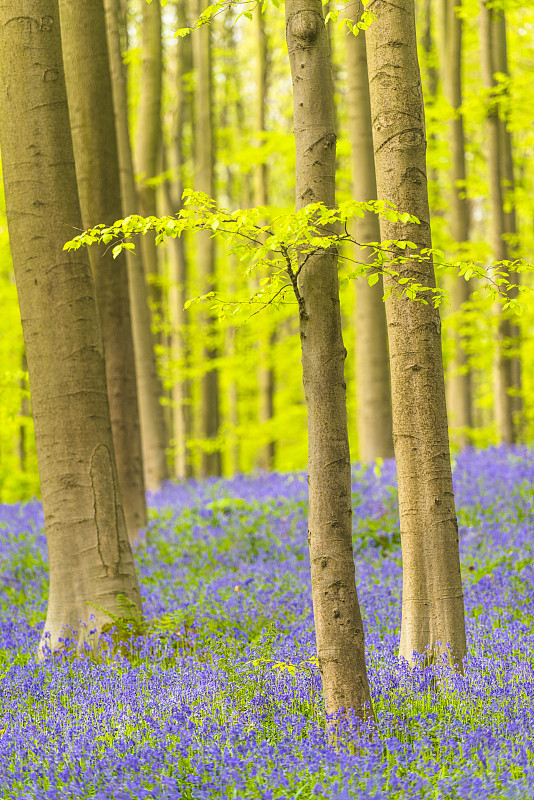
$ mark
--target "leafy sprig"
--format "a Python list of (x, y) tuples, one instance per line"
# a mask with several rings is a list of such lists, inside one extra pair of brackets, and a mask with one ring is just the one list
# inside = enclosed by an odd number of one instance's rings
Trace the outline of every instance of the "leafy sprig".
[[(392, 203), (380, 201), (369, 202), (347, 201), (332, 209), (321, 203), (312, 203), (293, 213), (271, 207), (231, 210), (217, 205), (216, 201), (203, 193), (187, 189), (183, 195), (183, 208), (176, 214), (162, 217), (131, 215), (108, 226), (100, 224), (84, 232), (65, 244), (64, 249), (71, 250), (97, 243), (112, 246), (114, 259), (135, 247), (132, 237), (154, 232), (156, 244), (161, 245), (187, 231), (211, 230), (213, 236), (226, 242), (247, 276), (263, 272), (256, 292), (244, 299), (224, 299), (213, 290), (188, 300), (185, 307), (200, 301), (211, 301), (213, 310), (221, 317), (235, 316), (242, 307), (258, 306), (253, 315), (267, 307), (300, 300), (298, 278), (310, 258), (325, 252), (336, 252), (340, 261), (352, 265), (352, 271), (341, 279), (341, 289), (357, 278), (366, 278), (370, 286), (376, 284), (381, 275), (389, 278), (383, 299), (393, 295), (436, 307), (449, 297), (444, 288), (425, 285), (429, 261), (439, 268), (449, 268), (465, 279), (478, 278), (482, 289), (519, 314), (524, 309), (518, 297), (530, 288), (511, 283), (510, 274), (529, 269), (528, 265), (518, 261), (497, 262), (489, 269), (484, 265), (469, 261), (446, 262), (441, 250), (420, 247), (408, 237), (420, 221), (413, 215), (400, 211)], [(388, 221), (406, 226), (406, 238), (376, 242), (358, 242), (350, 232), (351, 223), (370, 212)], [(351, 257), (345, 245), (358, 245), (362, 254), (361, 258)]]

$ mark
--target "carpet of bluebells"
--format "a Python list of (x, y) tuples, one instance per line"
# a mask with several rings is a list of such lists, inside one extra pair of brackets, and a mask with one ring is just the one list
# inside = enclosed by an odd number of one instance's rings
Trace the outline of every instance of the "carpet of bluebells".
[(456, 459), (455, 481), (468, 626), (468, 654), (463, 675), (436, 682), (422, 664), (413, 671), (397, 660), (401, 591), (401, 564), (394, 463), (354, 469), (353, 489), (356, 572), (366, 636), (369, 678), (378, 724), (377, 734), (349, 747), (329, 744), (324, 722), (319, 678), (315, 662), (306, 531), (306, 477), (302, 474), (268, 474), (168, 485), (150, 496), (150, 523), (137, 558), (147, 623), (144, 630), (116, 632), (100, 660), (56, 658), (37, 663), (34, 657), (47, 603), (46, 545), (40, 503), (0, 506), (0, 798), (198, 799), (421, 798), (534, 798), (534, 451), (517, 448), (465, 452)]

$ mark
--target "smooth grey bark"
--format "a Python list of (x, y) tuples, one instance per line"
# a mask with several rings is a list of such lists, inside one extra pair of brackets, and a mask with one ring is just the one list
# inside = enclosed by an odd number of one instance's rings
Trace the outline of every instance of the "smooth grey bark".
[[(360, 461), (368, 462), (381, 458), (393, 458), (393, 448), (390, 381), (385, 310), (383, 300), (383, 283), (381, 275), (376, 285), (370, 287), (365, 277), (356, 283), (355, 321), (356, 333), (356, 372), (358, 449)], [(346, 38), (347, 78), (349, 127), (352, 156), (352, 196), (357, 201), (376, 201), (376, 181), (374, 163), (365, 35), (363, 30), (356, 36), (349, 33)], [(353, 221), (351, 233), (359, 243), (380, 241), (380, 229), (377, 215), (367, 211), (364, 217)], [(354, 255), (356, 260), (370, 265), (373, 261), (373, 249), (356, 247)], [(363, 8), (358, 0), (347, 6), (346, 15), (355, 22), (360, 18)]]
[[(329, 249), (310, 256), (300, 270), (296, 292), (299, 306), (303, 380), (308, 413), (308, 472), (309, 494), (308, 538), (310, 554), (312, 591), (318, 659), (327, 714), (352, 710), (361, 718), (371, 713), (366, 707), (370, 700), (365, 660), (363, 628), (357, 594), (352, 542), (351, 474), (347, 422), (344, 365), (346, 354), (342, 336), (336, 252)], [(335, 163), (336, 141), (329, 45), (320, 0), (286, 0), (286, 34), (293, 86), (294, 128), (296, 151), (296, 208), (300, 209), (312, 202), (320, 201), (332, 208), (335, 204)]]
[[(214, 196), (213, 150), (212, 96), (211, 53), (211, 25), (204, 25), (193, 33), (193, 61), (196, 77), (194, 101), (195, 131), (194, 159), (195, 163), (195, 189), (203, 192), (210, 197)], [(221, 451), (217, 441), (220, 431), (219, 374), (213, 363), (218, 357), (216, 321), (210, 314), (206, 314), (205, 325), (207, 340), (203, 353), (206, 371), (202, 379), (201, 390), (201, 432), (208, 448), (202, 454), (202, 474), (206, 476), (220, 475), (222, 471)], [(197, 261), (203, 292), (213, 291), (215, 281), (215, 256), (213, 239), (208, 231), (199, 231), (197, 235)], [(195, 0), (195, 16), (199, 17), (204, 8), (204, 0)]]
[[(191, 36), (174, 41), (175, 51), (173, 85), (175, 93), (174, 110), (171, 126), (171, 141), (168, 150), (168, 162), (173, 174), (173, 181), (166, 181), (164, 187), (167, 213), (176, 213), (182, 205), (183, 184), (182, 175), (184, 158), (183, 141), (186, 118), (191, 116), (191, 92), (186, 90), (183, 77), (192, 70)], [(188, 313), (184, 306), (187, 296), (188, 267), (184, 234), (169, 241), (169, 319), (171, 328), (170, 343), (171, 360), (174, 364), (187, 366), (189, 358), (188, 347)], [(191, 465), (188, 456), (187, 441), (190, 435), (190, 383), (177, 371), (171, 391), (173, 429), (173, 475), (179, 479), (191, 476)], [(175, 21), (178, 29), (187, 26), (185, 0), (176, 0), (175, 5)]]
[[(255, 32), (255, 39), (257, 46), (255, 69), (256, 77), (255, 133), (261, 136), (266, 130), (267, 84), (268, 44), (264, 16), (259, 6), (254, 14)], [(275, 373), (271, 354), (276, 342), (276, 332), (270, 328), (260, 343), (260, 364), (258, 372), (259, 407), (259, 425), (268, 425), (274, 417)], [(269, 205), (268, 165), (263, 159), (254, 169), (254, 205), (263, 207)], [(260, 467), (268, 470), (274, 468), (276, 453), (276, 441), (272, 438), (260, 449), (258, 461)], [(263, 143), (262, 137), (259, 144)]]
[(18, 293), (30, 381), (38, 461), (49, 556), (50, 593), (40, 652), (46, 647), (61, 649), (65, 635), (95, 647), (101, 625), (110, 621), (105, 611), (121, 614), (117, 601), (119, 594), (128, 599), (140, 614), (141, 602), (118, 484), (108, 399), (102, 337), (99, 323), (95, 288), (86, 251), (64, 252), (63, 243), (82, 228), (62, 61), (58, 0), (40, 0), (30, 5), (26, 0), (8, 0), (0, 5), (0, 25), (3, 37), (0, 53), (0, 134), (9, 234)]
[[(509, 128), (507, 119), (503, 116), (499, 120), (499, 136), (500, 168), (503, 191), (505, 234), (509, 253), (511, 258), (517, 257), (517, 220), (513, 198), (515, 187), (512, 134)], [(514, 429), (514, 438), (517, 442), (521, 438), (523, 402), (521, 393), (522, 377), (522, 369), (520, 351), (520, 329), (518, 325), (511, 322), (510, 331), (514, 353), (510, 354), (511, 368), (512, 392), (511, 396), (512, 418)], [(494, 42), (494, 55), (496, 71), (504, 75), (509, 75), (505, 13), (496, 11), (493, 16), (492, 22)], [(514, 284), (519, 284), (521, 275), (513, 270), (510, 274), (510, 279)], [(511, 297), (517, 296), (517, 290), (511, 290)], [(511, 194), (511, 202), (508, 201)]]
[[(460, 246), (470, 239), (470, 210), (466, 192), (466, 170), (464, 125), (461, 111), (462, 99), (462, 20), (457, 11), (461, 10), (461, 0), (442, 0), (443, 11), (442, 30), (443, 45), (441, 66), (445, 96), (453, 111), (449, 124), (449, 139), (451, 151), (450, 179), (451, 183), (450, 200), (450, 228), (452, 237)], [(447, 389), (447, 406), (452, 438), (461, 448), (470, 444), (469, 429), (473, 426), (472, 403), (472, 377), (465, 348), (465, 341), (460, 331), (454, 330), (454, 352)], [(450, 289), (452, 313), (458, 314), (469, 299), (472, 289), (472, 283), (456, 276), (452, 280)]]
[[(423, 653), (430, 647), (430, 656), (450, 645), (452, 659), (460, 666), (466, 652), (463, 593), (460, 574), (458, 531), (451, 474), (439, 316), (431, 301), (427, 305), (396, 296), (402, 287), (396, 278), (384, 275), (384, 288), (392, 291), (386, 303), (391, 369), (394, 444), (397, 467), (403, 564), (403, 589), (400, 655), (412, 663), (414, 652)], [(426, 144), (423, 100), (416, 44), (414, 0), (399, 0), (394, 4), (379, 0), (372, 0), (367, 9), (377, 17), (367, 32), (367, 51), (378, 199), (393, 202), (399, 209), (415, 215), (422, 224), (417, 225), (381, 220), (382, 240), (410, 240), (419, 250), (432, 247), (429, 217), (425, 154)], [(435, 287), (434, 269), (430, 259), (395, 266), (401, 277), (415, 278), (422, 286)]]
[[(140, 179), (138, 186), (139, 202), (142, 216), (157, 216), (157, 189), (148, 182), (160, 173), (162, 137), (162, 83), (163, 65), (161, 8), (160, 0), (154, 0), (149, 4), (144, 0), (141, 5), (141, 52), (142, 66), (135, 155), (136, 171)], [(143, 262), (147, 276), (159, 277), (158, 256), (153, 233), (142, 237), (141, 243)], [(154, 317), (162, 313), (163, 292), (157, 283), (150, 283), (150, 297), (153, 305)]]
[[(109, 225), (122, 217), (122, 207), (105, 18), (104, 0), (87, 0), (82, 6), (75, 0), (59, 0), (62, 35), (62, 48), (79, 194), (83, 224), (86, 229), (101, 223)], [(122, 254), (115, 260), (109, 246), (90, 247), (89, 256), (95, 282), (103, 335), (111, 419), (119, 481), (130, 541), (138, 544), (140, 531), (147, 525), (147, 517), (135, 365), (130, 312), (127, 262)]]
[[(160, 401), (163, 392), (158, 374), (147, 294), (147, 286), (141, 252), (144, 248), (138, 246), (134, 252), (128, 252), (127, 259), (129, 278), (131, 315), (136, 370), (145, 484), (147, 489), (156, 490), (169, 475), (165, 452), (167, 437), (163, 408)], [(122, 216), (141, 213), (134, 176), (132, 153), (128, 127), (127, 96), (126, 78), (121, 56), (120, 13), (120, 0), (105, 0), (107, 34), (110, 63), (122, 202)]]
[[(498, 316), (494, 358), (494, 407), (498, 438), (501, 443), (515, 443), (517, 431), (514, 422), (514, 401), (512, 396), (515, 386), (513, 361), (508, 351), (514, 332), (509, 315), (497, 305), (496, 310)], [(504, 211), (503, 162), (503, 127), (496, 104), (490, 100), (486, 120), (490, 199), (491, 207), (491, 229), (493, 254), (495, 262), (505, 261), (511, 258), (506, 237), (508, 226)], [(481, 7), (480, 24), (482, 75), (485, 87), (489, 91), (493, 90), (497, 84), (495, 77), (498, 67), (496, 62), (498, 23), (498, 15), (496, 11), (488, 8), (487, 3), (483, 0)], [(513, 275), (508, 276), (513, 280)]]

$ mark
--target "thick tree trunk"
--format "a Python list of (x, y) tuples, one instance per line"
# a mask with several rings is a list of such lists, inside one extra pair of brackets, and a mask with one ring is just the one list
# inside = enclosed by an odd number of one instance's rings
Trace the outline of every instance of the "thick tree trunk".
[[(399, 298), (393, 292), (386, 302), (391, 368), (394, 443), (397, 465), (403, 561), (403, 595), (400, 655), (411, 662), (413, 653), (450, 645), (452, 657), (459, 665), (466, 653), (463, 596), (460, 573), (457, 523), (452, 484), (440, 334), (440, 318), (431, 301), (428, 305)], [(426, 181), (424, 108), (416, 46), (414, 0), (400, 0), (395, 4), (372, 0), (368, 8), (377, 17), (367, 32), (367, 49), (378, 199), (395, 203), (399, 210), (414, 214), (422, 222), (419, 226), (381, 220), (382, 239), (414, 241), (419, 249), (432, 247)], [(413, 277), (425, 286), (435, 286), (433, 264), (427, 260), (396, 267), (403, 277)], [(390, 276), (384, 276), (385, 290), (402, 288)]]
[[(326, 250), (309, 257), (298, 278), (298, 291), (304, 387), (308, 412), (309, 457), (308, 461), (309, 505), (308, 537), (310, 552), (312, 591), (319, 665), (327, 715), (352, 708), (359, 717), (366, 716), (365, 706), (370, 700), (365, 661), (363, 628), (356, 589), (352, 542), (351, 474), (347, 424), (344, 364), (346, 353), (342, 337), (336, 252)], [(335, 205), (335, 135), (329, 47), (320, 0), (286, 0), (286, 34), (293, 83), (294, 127), (296, 147), (296, 205), (298, 210), (311, 202), (321, 201), (331, 208)]]
[[(194, 106), (195, 120), (195, 189), (214, 197), (212, 102), (211, 52), (211, 25), (205, 25), (193, 33), (193, 59), (196, 75)], [(222, 470), (221, 452), (216, 440), (219, 434), (220, 421), (219, 400), (219, 376), (217, 368), (213, 367), (212, 363), (219, 355), (216, 343), (217, 332), (215, 319), (207, 314), (204, 336), (208, 336), (208, 341), (204, 349), (203, 356), (206, 371), (202, 379), (201, 392), (201, 431), (208, 448), (202, 455), (202, 473), (206, 476), (220, 475)], [(215, 280), (215, 256), (213, 240), (209, 232), (203, 230), (197, 234), (197, 261), (203, 292), (213, 291)], [(204, 7), (203, 0), (195, 0), (195, 13), (198, 18)]]
[[(122, 216), (119, 170), (114, 120), (112, 94), (103, 0), (87, 0), (81, 8), (76, 0), (59, 0), (62, 35), (62, 47), (83, 226), (88, 229), (102, 222), (109, 225)], [(110, 247), (90, 248), (89, 255), (96, 287), (104, 342), (109, 401), (119, 481), (130, 542), (138, 542), (140, 529), (146, 527), (147, 519), (134, 354), (130, 316), (127, 263), (122, 254), (115, 261)]]
[[(381, 276), (377, 284), (370, 287), (365, 277), (359, 280), (356, 287), (356, 366), (358, 443), (359, 457), (364, 462), (393, 457), (391, 401), (386, 322), (383, 298), (383, 284)], [(353, 199), (360, 201), (376, 200), (376, 186), (369, 93), (365, 33), (361, 31), (357, 36), (350, 34), (346, 37), (349, 132), (352, 154)], [(377, 215), (367, 211), (363, 218), (355, 220), (352, 226), (352, 233), (358, 242), (371, 242), (380, 240), (380, 229)], [(363, 263), (372, 264), (374, 254), (370, 248), (357, 248), (354, 257)], [(362, 8), (359, 2), (353, 2), (347, 8), (347, 15), (354, 20), (359, 18)]]
[(25, 0), (7, 0), (0, 6), (0, 23), (3, 35), (0, 57), (1, 92), (0, 134), (9, 231), (29, 370), (41, 488), (49, 554), (50, 588), (48, 611), (40, 647), (61, 648), (63, 635), (94, 644), (90, 631), (111, 620), (100, 608), (118, 613), (117, 595), (125, 595), (140, 613), (141, 601), (120, 496), (110, 419), (103, 348), (93, 280), (86, 251), (63, 252), (63, 243), (82, 227), (77, 188), (62, 61), (58, 5), (56, 0), (41, 0), (33, 17)]
[[(497, 304), (498, 318), (494, 360), (494, 406), (498, 440), (504, 443), (514, 443), (516, 439), (513, 415), (513, 399), (510, 393), (514, 387), (513, 362), (507, 351), (514, 332), (509, 315), (503, 312)], [(502, 125), (496, 105), (490, 105), (487, 114), (487, 146), (491, 210), (492, 242), (494, 261), (499, 262), (510, 259), (509, 249), (505, 237), (507, 230), (504, 208), (501, 142), (502, 136)], [(481, 7), (481, 42), (482, 74), (485, 88), (491, 90), (497, 85), (494, 75), (497, 71), (495, 56), (497, 45), (496, 11), (488, 9), (487, 3), (483, 0)]]
[[(446, 98), (454, 112), (449, 123), (449, 133), (451, 152), (451, 166), (450, 170), (451, 188), (450, 200), (451, 232), (453, 239), (460, 245), (469, 240), (470, 212), (465, 185), (466, 177), (465, 144), (463, 118), (460, 109), (462, 102), (462, 20), (455, 11), (461, 7), (461, 0), (444, 0), (445, 12), (445, 26), (444, 37), (446, 45), (443, 49), (443, 81)], [(459, 331), (454, 332), (454, 353), (448, 385), (447, 406), (450, 426), (459, 430), (451, 434), (454, 440), (463, 448), (471, 442), (467, 430), (473, 426), (472, 411), (472, 378), (464, 345), (464, 339)], [(454, 275), (451, 287), (451, 311), (458, 314), (469, 299), (472, 288), (470, 283)]]
[[(141, 252), (142, 247), (127, 256), (129, 276), (132, 328), (135, 356), (145, 484), (148, 489), (154, 490), (169, 476), (165, 452), (167, 438), (163, 408), (159, 400), (163, 393), (158, 375), (147, 295), (147, 288)], [(120, 5), (118, 0), (105, 0), (108, 43), (110, 61), (122, 200), (122, 214), (126, 216), (140, 212), (134, 177), (131, 146), (128, 127), (127, 92), (124, 70), (121, 55), (119, 20)]]
[[(272, 363), (271, 350), (275, 347), (276, 333), (269, 326), (260, 343), (260, 363), (258, 373), (259, 405), (259, 421), (261, 425), (269, 425), (274, 415), (275, 378), (274, 367)], [(255, 27), (255, 35), (257, 47), (256, 62), (256, 93), (255, 116), (255, 132), (260, 135), (266, 131), (265, 113), (267, 105), (267, 50), (268, 44), (264, 16), (259, 6), (254, 15)], [(264, 160), (255, 165), (254, 176), (254, 206), (265, 206), (269, 205), (268, 182), (268, 167)], [(260, 467), (268, 470), (274, 468), (276, 453), (276, 445), (274, 439), (270, 439), (261, 449), (259, 453), (258, 463)], [(263, 143), (262, 137), (259, 144)]]

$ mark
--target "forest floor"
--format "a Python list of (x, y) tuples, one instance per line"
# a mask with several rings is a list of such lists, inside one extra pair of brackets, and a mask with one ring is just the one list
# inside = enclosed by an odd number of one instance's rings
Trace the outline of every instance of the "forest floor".
[(145, 545), (137, 554), (147, 625), (142, 635), (127, 637), (127, 630), (99, 660), (54, 658), (37, 664), (34, 657), (45, 614), (47, 589), (46, 548), (40, 503), (0, 506), (0, 798), (192, 799), (399, 798), (518, 798), (534, 798), (534, 452), (521, 448), (464, 452), (455, 462), (455, 481), (468, 626), (468, 651), (464, 677), (452, 677), (437, 687), (429, 670), (399, 664), (396, 654), (400, 626), (401, 564), (394, 465), (390, 461), (374, 468), (354, 468), (353, 495), (357, 585), (365, 627), (369, 678), (379, 728), (372, 741), (364, 736), (357, 750), (328, 745), (323, 718), (319, 676), (315, 662), (307, 546), (305, 474), (268, 474), (167, 486), (149, 497), (151, 512)]

